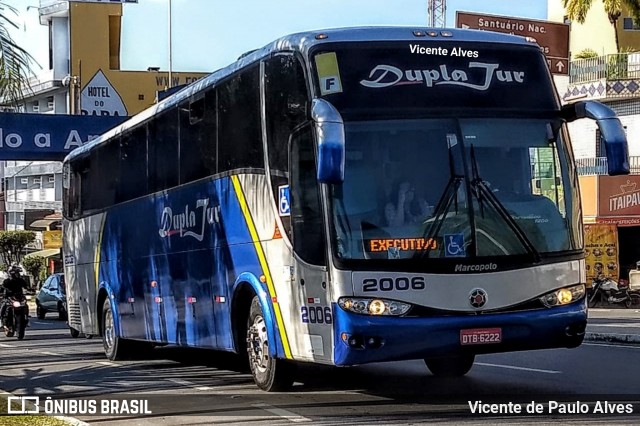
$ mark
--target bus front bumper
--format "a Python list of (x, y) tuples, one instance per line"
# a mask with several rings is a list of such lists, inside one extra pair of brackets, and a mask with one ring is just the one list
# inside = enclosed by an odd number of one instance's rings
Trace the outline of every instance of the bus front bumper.
[[(584, 299), (578, 302), (565, 306), (552, 308), (518, 312), (476, 315), (467, 315), (440, 317), (381, 317), (360, 315), (344, 311), (338, 305), (334, 305), (335, 328), (334, 359), (335, 365), (355, 365), (373, 362), (416, 359), (445, 356), (466, 353), (478, 354), (553, 348), (567, 348), (579, 346), (582, 342), (587, 320), (586, 303)], [(500, 329), (501, 339), (500, 343), (461, 344), (461, 331), (472, 329)]]

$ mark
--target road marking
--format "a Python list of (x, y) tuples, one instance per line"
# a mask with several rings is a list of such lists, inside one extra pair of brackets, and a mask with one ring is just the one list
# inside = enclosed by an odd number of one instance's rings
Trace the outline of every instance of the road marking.
[(13, 345), (4, 344), (0, 343), (0, 347), (11, 348), (13, 348)]
[(195, 386), (195, 384), (191, 382), (185, 380), (173, 378), (167, 378), (166, 380), (179, 385), (193, 387)]
[(209, 391), (213, 390), (213, 388), (206, 386), (198, 386), (194, 383), (186, 380), (175, 378), (167, 378), (166, 380), (179, 385), (193, 388), (193, 389), (201, 391)]
[(550, 374), (561, 374), (561, 372), (560, 371), (529, 368), (513, 366), (484, 363), (477, 362), (473, 365), (478, 365), (485, 366), (502, 368), (518, 370), (536, 372)]
[(640, 328), (640, 324), (634, 323), (613, 323), (609, 324), (590, 324), (590, 327), (603, 327), (632, 328)]
[(57, 353), (45, 351), (42, 351), (41, 354), (52, 356), (64, 356), (62, 355)]
[(121, 365), (116, 363), (108, 361), (99, 361), (96, 363), (102, 365), (107, 366), (111, 366), (118, 367)]
[(286, 410), (268, 405), (269, 404), (260, 403), (258, 404), (252, 404), (253, 407), (259, 408), (265, 411), (269, 412), (282, 418), (284, 418), (292, 422), (310, 422), (313, 420), (308, 418), (294, 413)]
[(582, 345), (595, 346), (601, 346), (618, 348), (633, 349), (640, 349), (640, 346), (635, 345), (635, 347), (633, 343), (620, 343), (616, 344), (598, 343), (591, 343), (583, 342)]

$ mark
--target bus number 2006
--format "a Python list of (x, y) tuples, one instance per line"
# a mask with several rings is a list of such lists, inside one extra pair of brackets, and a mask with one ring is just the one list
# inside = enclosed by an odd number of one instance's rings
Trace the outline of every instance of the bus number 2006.
[(367, 292), (372, 291), (390, 291), (397, 290), (395, 291), (414, 290), (423, 290), (426, 288), (425, 279), (422, 277), (396, 277), (398, 278), (363, 279), (363, 291)]
[(332, 312), (330, 307), (316, 306), (301, 306), (301, 319), (302, 323), (321, 324), (332, 324)]

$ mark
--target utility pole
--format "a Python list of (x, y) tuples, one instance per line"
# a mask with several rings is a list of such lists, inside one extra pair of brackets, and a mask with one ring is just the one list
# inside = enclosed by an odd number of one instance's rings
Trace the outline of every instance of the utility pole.
[(168, 87), (171, 88), (172, 86), (172, 70), (173, 66), (172, 61), (172, 1), (168, 0), (168, 63), (169, 61), (168, 68), (169, 68), (168, 73), (168, 78), (169, 82)]
[(440, 27), (446, 27), (446, 0), (428, 0), (428, 12), (429, 18), (428, 25), (433, 28)]

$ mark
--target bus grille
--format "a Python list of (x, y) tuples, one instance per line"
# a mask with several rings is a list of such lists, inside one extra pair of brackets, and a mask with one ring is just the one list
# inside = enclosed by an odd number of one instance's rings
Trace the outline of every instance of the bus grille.
[(78, 303), (74, 303), (69, 305), (68, 310), (68, 319), (69, 323), (75, 325), (80, 326), (81, 324), (81, 318), (80, 307)]

